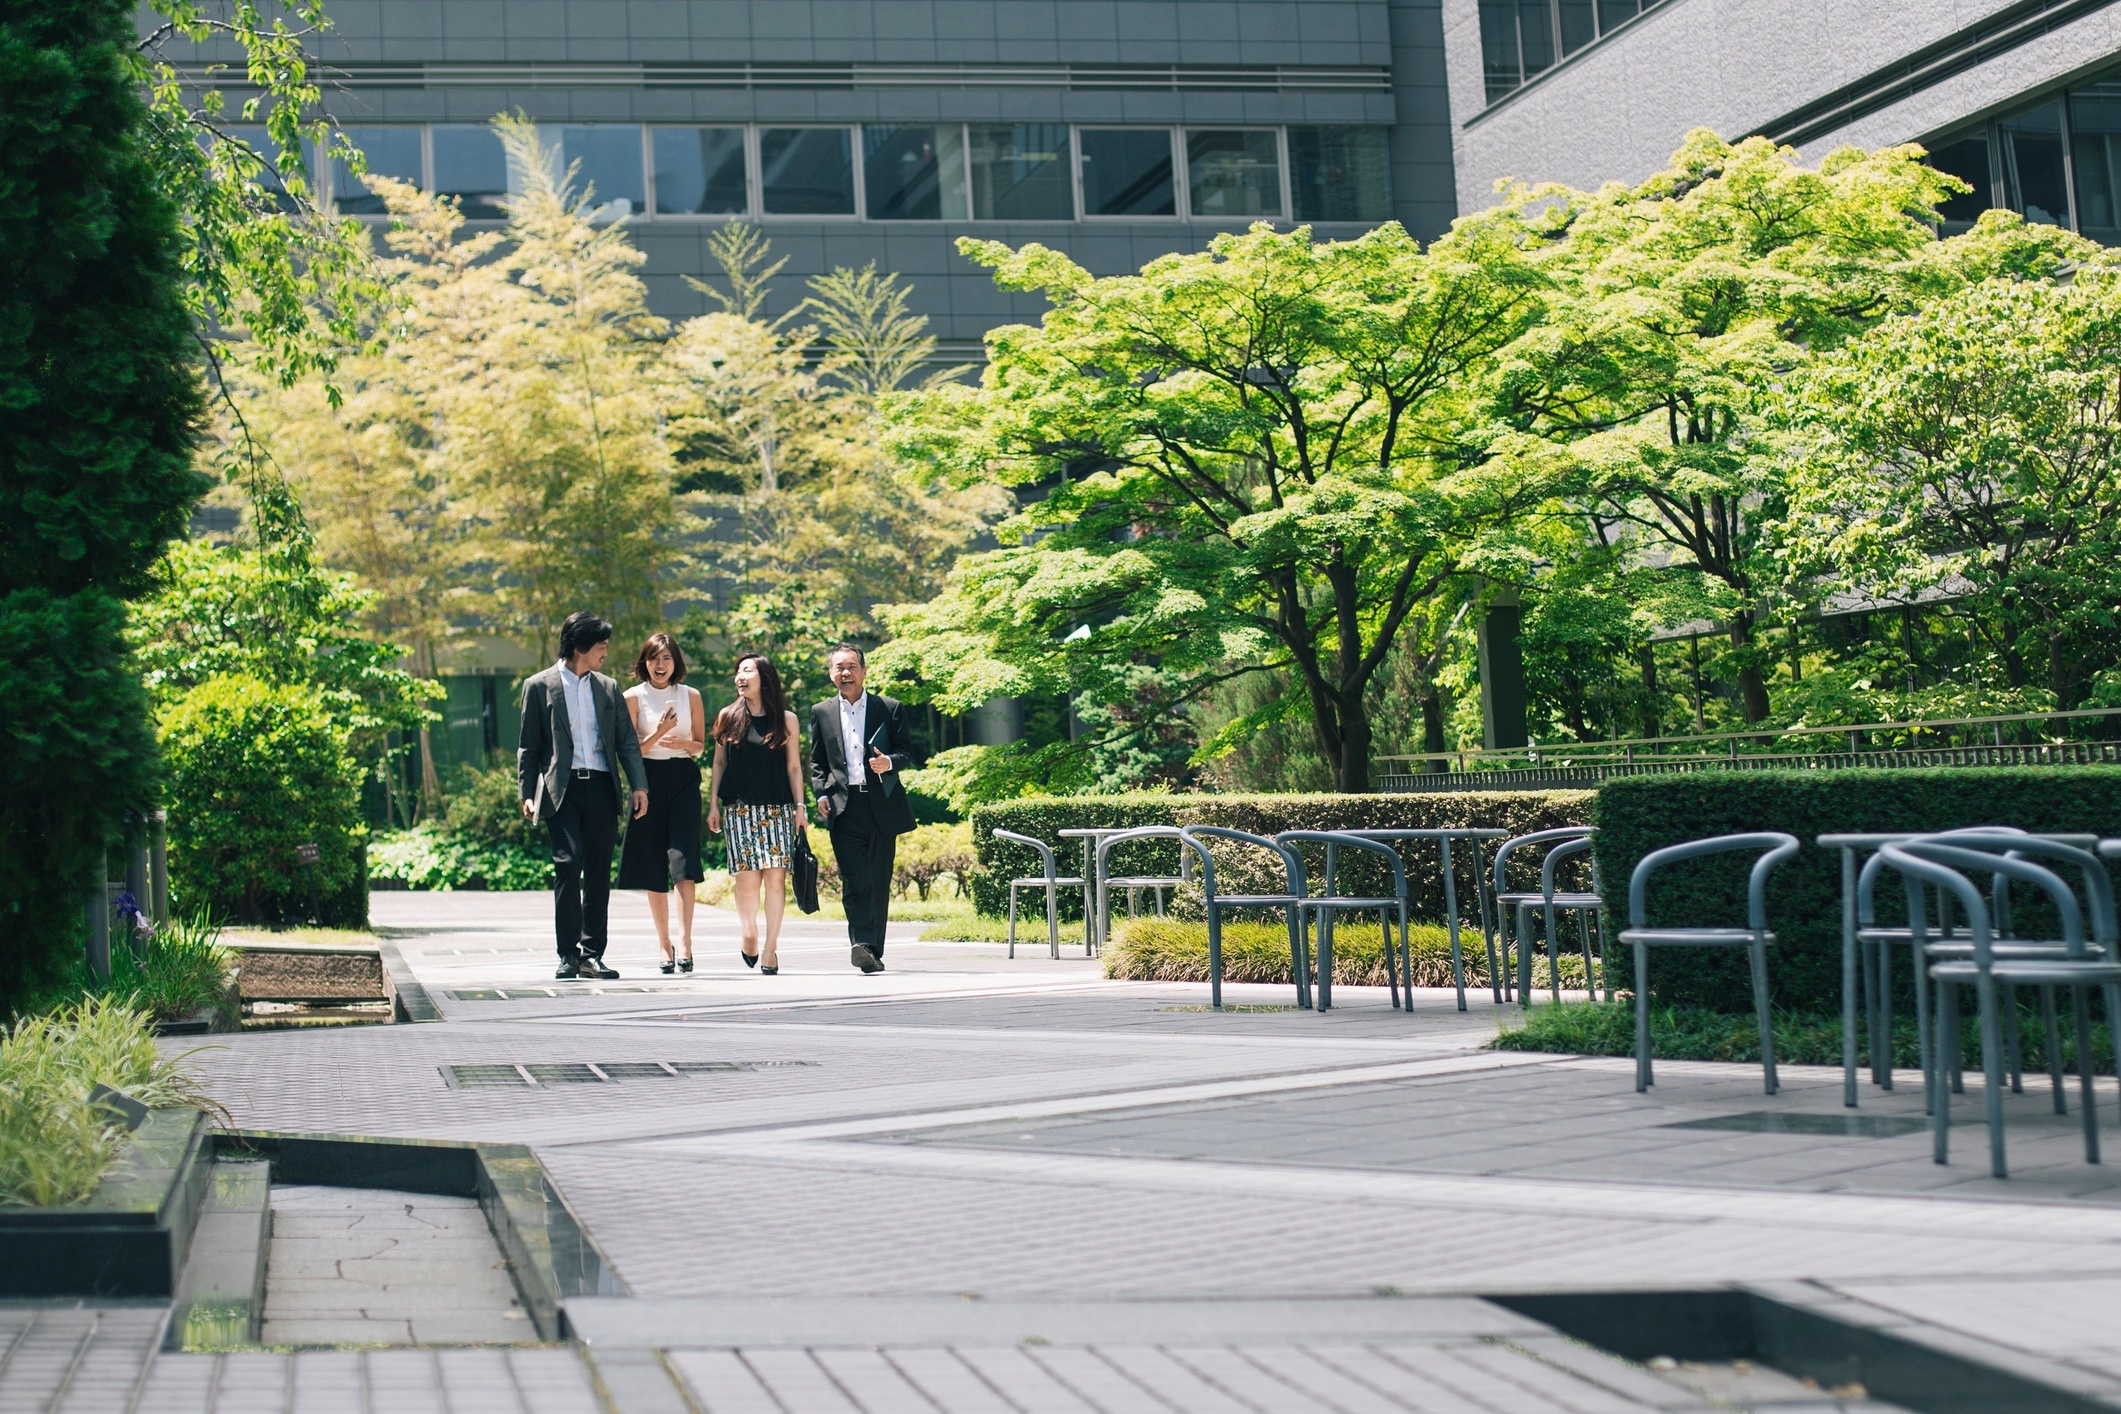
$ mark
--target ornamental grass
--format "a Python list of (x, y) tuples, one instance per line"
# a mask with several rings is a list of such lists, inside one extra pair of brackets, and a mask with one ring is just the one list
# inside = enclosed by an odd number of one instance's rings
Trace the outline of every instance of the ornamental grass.
[[(1207, 924), (1164, 918), (1113, 919), (1111, 943), (1104, 955), (1106, 976), (1125, 980), (1203, 982), (1209, 980)], [(1285, 923), (1225, 922), (1222, 928), (1223, 977), (1228, 982), (1294, 985)], [(1382, 931), (1373, 921), (1342, 920), (1334, 931), (1333, 981), (1336, 986), (1386, 986)], [(1441, 988), (1454, 986), (1448, 930), (1442, 924), (1414, 923), (1408, 933), (1414, 986)], [(1461, 930), (1461, 947), (1467, 987), (1488, 985), (1485, 947), (1477, 930)], [(1564, 954), (1560, 963), (1563, 988), (1583, 987), (1583, 958)], [(1534, 965), (1535, 988), (1547, 985), (1548, 966), (1542, 957)]]

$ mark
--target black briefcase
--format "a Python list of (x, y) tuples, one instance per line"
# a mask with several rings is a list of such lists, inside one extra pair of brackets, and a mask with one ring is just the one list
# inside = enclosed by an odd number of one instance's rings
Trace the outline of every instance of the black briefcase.
[(818, 888), (819, 872), (818, 862), (808, 843), (806, 831), (799, 822), (794, 831), (793, 867), (792, 871), (795, 899), (800, 910), (806, 914), (816, 914), (820, 908)]

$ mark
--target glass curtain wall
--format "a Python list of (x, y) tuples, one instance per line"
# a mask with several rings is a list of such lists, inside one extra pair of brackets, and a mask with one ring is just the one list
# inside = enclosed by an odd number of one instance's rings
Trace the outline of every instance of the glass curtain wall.
[(2019, 212), (2030, 223), (2063, 226), (2107, 245), (2121, 245), (2121, 72), (2095, 78), (2064, 93), (2048, 96), (1978, 127), (1949, 134), (1930, 143), (1930, 165), (1965, 180), (1975, 190), (1947, 201), (1940, 209), (1943, 235), (1965, 231), (1986, 208), (2001, 207)]

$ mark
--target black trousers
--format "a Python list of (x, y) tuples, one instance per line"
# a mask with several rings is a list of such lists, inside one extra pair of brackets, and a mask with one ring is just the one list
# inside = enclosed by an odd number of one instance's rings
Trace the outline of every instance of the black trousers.
[(851, 944), (864, 946), (880, 957), (883, 951), (897, 836), (881, 822), (881, 792), (874, 787), (867, 791), (849, 791), (847, 810), (829, 817), (829, 837), (840, 874), (843, 905)]
[(577, 962), (583, 957), (600, 959), (606, 950), (611, 868), (618, 833), (617, 799), (612, 775), (600, 772), (571, 780), (564, 798), (549, 822), (555, 880), (555, 922), (557, 951), (562, 961)]

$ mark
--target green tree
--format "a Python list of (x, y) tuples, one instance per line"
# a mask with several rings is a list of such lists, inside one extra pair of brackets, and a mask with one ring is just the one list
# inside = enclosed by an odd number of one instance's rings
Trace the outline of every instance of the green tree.
[(1911, 602), (1926, 590), (1953, 590), (1976, 607), (1964, 617), (2011, 688), (2042, 687), (2059, 709), (2080, 705), (2095, 674), (2116, 664), (2116, 611), (2121, 602), (2121, 272), (2088, 265), (2067, 281), (1996, 278), (1969, 287), (1877, 327), (1806, 368), (1786, 409), (1797, 453), (1792, 510), (1779, 543), (1797, 579), (1820, 578), (1889, 601)]
[(123, 599), (147, 586), (150, 568), (204, 486), (191, 457), (202, 406), (190, 316), (185, 306), (178, 206), (160, 186), (142, 135), (147, 110), (133, 79), (131, 7), (111, 0), (54, 0), (0, 11), (0, 247), (9, 275), (0, 297), (0, 478), (13, 508), (0, 527), (0, 633), (9, 647), (0, 747), (0, 1011), (79, 945), (82, 892), (127, 813), (153, 803), (153, 763), (144, 701), (123, 659)]
[[(1165, 714), (1234, 677), (1285, 669), (1293, 678), (1337, 790), (1368, 789), (1373, 728), (1366, 694), (1411, 618), (1471, 572), (1480, 537), (1519, 509), (1516, 493), (1481, 467), (1461, 469), (1451, 455), (1464, 384), (1537, 313), (1542, 286), (1507, 219), (1470, 218), (1424, 253), (1396, 224), (1349, 242), (1315, 244), (1308, 229), (1218, 235), (1206, 252), (1160, 257), (1137, 275), (1099, 280), (1047, 248), (960, 242), (1007, 289), (1041, 291), (1053, 306), (1039, 327), (1006, 326), (989, 334), (990, 363), (978, 388), (946, 384), (898, 408), (896, 446), (961, 480), (1051, 489), (1005, 528), (1005, 546), (962, 559), (939, 598), (885, 611), (897, 636), (879, 663), (959, 712), (998, 695), (1081, 693), (1100, 706), (1130, 701), (1143, 666), (1174, 675)], [(1090, 742), (1051, 746), (996, 786), (1062, 784), (1082, 773)]]
[(1565, 483), (1588, 541), (1628, 543), (1636, 561), (1701, 580), (1730, 635), (1731, 659), (1747, 720), (1764, 720), (1771, 709), (1757, 633), (1767, 594), (1779, 578), (1762, 536), (1785, 504), (1780, 465), (1763, 433), (1763, 400), (1808, 353), (1830, 348), (1954, 277), (1948, 263), (1935, 259), (1934, 207), (1961, 185), (1923, 164), (1920, 148), (1836, 152), (1814, 169), (1762, 138), (1734, 145), (1699, 130), (1689, 135), (1668, 169), (1631, 189), (1614, 183), (1593, 194), (1551, 186), (1516, 190), (1507, 203), (1545, 243), (1539, 265), (1557, 289), (1542, 318), (1507, 352), (1493, 385), (1495, 416), (1508, 429), (1489, 449), (1527, 474)]

